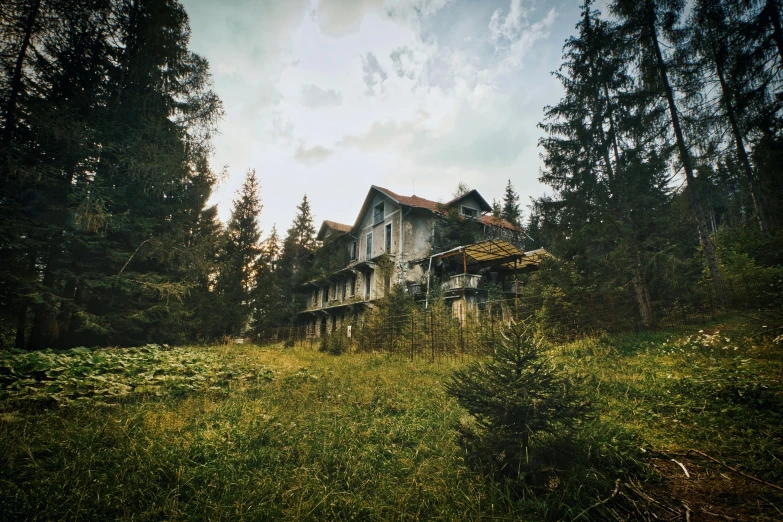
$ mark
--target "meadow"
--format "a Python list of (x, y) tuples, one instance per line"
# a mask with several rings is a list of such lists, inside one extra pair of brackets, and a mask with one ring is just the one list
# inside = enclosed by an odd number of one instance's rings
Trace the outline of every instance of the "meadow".
[(533, 482), (512, 482), (477, 465), (460, 442), (460, 426), (471, 423), (467, 412), (444, 392), (443, 384), (455, 369), (471, 363), (470, 358), (411, 361), (403, 357), (369, 353), (331, 355), (301, 347), (239, 345), (171, 348), (149, 345), (140, 349), (76, 349), (57, 352), (0, 352), (0, 511), (2, 520), (464, 520), (773, 520), (783, 518), (783, 355), (783, 337), (770, 326), (730, 316), (704, 326), (588, 338), (552, 347), (548, 354), (562, 370), (581, 377), (593, 412), (573, 443), (580, 449)]

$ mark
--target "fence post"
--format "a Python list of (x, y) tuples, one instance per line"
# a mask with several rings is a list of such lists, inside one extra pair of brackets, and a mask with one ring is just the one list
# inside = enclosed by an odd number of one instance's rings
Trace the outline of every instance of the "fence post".
[(464, 335), (462, 323), (459, 323), (459, 327), (460, 347), (459, 360), (461, 361), (463, 356), (464, 350)]
[(434, 316), (433, 309), (430, 309), (431, 323), (430, 334), (431, 332), (431, 342), (432, 358), (432, 362), (436, 361), (435, 360), (435, 339), (434, 320)]
[[(490, 311), (491, 323), (491, 342), (492, 352), (494, 353), (495, 349), (495, 345), (494, 326), (494, 312), (493, 314), (491, 309)], [(501, 312), (502, 314), (502, 309)]]
[(411, 317), (411, 361), (415, 360), (414, 359), (414, 348), (415, 326), (415, 316), (413, 312), (412, 311), (410, 315)]

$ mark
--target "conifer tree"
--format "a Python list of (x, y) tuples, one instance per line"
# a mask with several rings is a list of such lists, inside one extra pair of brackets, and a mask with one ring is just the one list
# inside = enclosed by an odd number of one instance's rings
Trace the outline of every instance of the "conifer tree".
[(546, 109), (547, 121), (540, 126), (548, 133), (542, 140), (545, 167), (540, 180), (554, 188), (554, 196), (538, 200), (536, 218), (545, 217), (551, 243), (547, 245), (562, 259), (579, 259), (579, 271), (591, 275), (590, 283), (607, 289), (632, 284), (643, 321), (649, 325), (653, 320), (646, 261), (655, 253), (647, 251), (656, 244), (658, 216), (668, 203), (666, 188), (665, 163), (660, 156), (645, 147), (655, 143), (656, 127), (652, 124), (660, 113), (660, 106), (649, 102), (627, 71), (628, 49), (615, 27), (599, 19), (590, 2), (585, 1), (577, 35), (568, 40), (565, 47), (564, 63), (556, 75), (564, 86), (565, 96), (561, 102)]
[(285, 322), (292, 321), (296, 312), (301, 308), (303, 297), (299, 290), (301, 286), (310, 276), (312, 267), (310, 261), (311, 256), (317, 247), (316, 234), (313, 217), (306, 193), (298, 207), (294, 220), (283, 241), (279, 264), (279, 281), (282, 292), (286, 297), (286, 301), (281, 310), (281, 316)]
[(496, 199), (493, 198), (492, 205), (492, 217), (500, 219), (502, 215), (502, 208), (500, 202)]
[(188, 51), (189, 26), (183, 7), (176, 2), (93, 0), (75, 3), (15, 0), (0, 7), (4, 14), (10, 5), (16, 37), (2, 40), (3, 73), (0, 77), (0, 91), (13, 99), (3, 97), (0, 196), (0, 255), (10, 258), (0, 271), (0, 285), (17, 312), (17, 345), (33, 348), (79, 344), (138, 344), (151, 341), (174, 341), (184, 330), (188, 313), (183, 307), (193, 281), (191, 251), (184, 248), (205, 206), (214, 178), (206, 160), (210, 147), (209, 140), (221, 112), (220, 101), (211, 90), (207, 61)]
[(708, 226), (706, 208), (695, 173), (694, 158), (681, 121), (681, 111), (677, 104), (677, 97), (673, 80), (672, 69), (678, 65), (667, 57), (662, 50), (661, 39), (664, 32), (676, 39), (675, 28), (684, 7), (683, 1), (675, 0), (614, 0), (611, 9), (621, 19), (623, 30), (629, 39), (634, 42), (637, 57), (636, 64), (641, 78), (645, 81), (648, 91), (666, 100), (669, 117), (670, 132), (674, 135), (676, 148), (685, 177), (702, 248), (711, 277), (718, 303), (722, 305), (726, 305), (726, 298), (715, 250)]
[(522, 217), (519, 202), (519, 198), (509, 178), (504, 194), (501, 214), (501, 218), (507, 221), (517, 227), (521, 227)]
[(260, 244), (261, 231), (259, 225), (259, 216), (262, 209), (259, 193), (260, 187), (254, 170), (248, 170), (242, 186), (237, 194), (231, 216), (226, 228), (224, 249), (221, 258), (217, 288), (223, 304), (225, 332), (234, 335), (239, 334), (245, 326), (250, 314), (252, 306), (251, 293), (256, 284), (256, 274), (258, 267), (258, 258), (262, 251)]
[(725, 0), (702, 0), (695, 3), (689, 22), (694, 32), (689, 41), (689, 49), (700, 63), (703, 81), (716, 80), (720, 89), (719, 102), (715, 112), (724, 118), (713, 118), (713, 122), (725, 129), (731, 140), (738, 165), (743, 174), (753, 206), (757, 223), (764, 234), (769, 234), (769, 228), (757, 178), (746, 146), (748, 135), (744, 128), (740, 107), (749, 105), (746, 100), (752, 96), (759, 71), (752, 70), (755, 47), (748, 48), (744, 32), (736, 30), (745, 24), (741, 16), (743, 9), (738, 9)]
[(542, 340), (534, 335), (534, 329), (530, 323), (513, 321), (501, 331), (501, 338), (490, 360), (475, 363), (465, 369), (456, 371), (445, 385), (446, 393), (453, 397), (475, 418), (480, 431), (464, 433), (474, 449), (488, 450), (500, 466), (512, 472), (529, 469), (530, 454), (542, 443), (542, 436), (565, 437), (576, 422), (587, 414), (587, 403), (580, 395), (575, 381), (557, 370), (552, 362), (543, 352), (544, 346)]
[(280, 252), (280, 241), (275, 225), (269, 235), (262, 243), (259, 257), (256, 262), (256, 276), (255, 285), (252, 291), (252, 312), (251, 327), (255, 335), (262, 335), (265, 330), (282, 325), (281, 308), (286, 304), (280, 284), (282, 275), (278, 267)]

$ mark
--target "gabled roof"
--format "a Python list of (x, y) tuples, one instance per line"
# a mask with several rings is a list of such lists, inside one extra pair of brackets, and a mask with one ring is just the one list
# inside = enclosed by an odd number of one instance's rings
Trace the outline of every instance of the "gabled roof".
[(416, 196), (401, 196), (387, 189), (373, 185), (371, 188), (377, 190), (399, 204), (411, 207), (422, 208), (435, 212), (439, 212), (440, 205), (439, 203)]
[(467, 198), (472, 196), (477, 200), (481, 208), (480, 208), (482, 212), (492, 212), (492, 207), (484, 199), (478, 192), (476, 189), (473, 189), (453, 199), (445, 204), (446, 207), (450, 207)]
[[(444, 204), (416, 196), (403, 196), (384, 188), (372, 185), (367, 195), (355, 222), (353, 229), (357, 228), (366, 212), (372, 199), (372, 195), (374, 191), (381, 193), (396, 203), (405, 206), (424, 209), (440, 215), (444, 215), (444, 209), (448, 208), (466, 197), (470, 195), (474, 196), (482, 207), (482, 211), (491, 211), (491, 208), (480, 194), (474, 189)], [(482, 224), (514, 230), (519, 230), (514, 225), (505, 220), (488, 215), (481, 215), (478, 219)]]
[(328, 229), (331, 229), (340, 234), (350, 232), (352, 228), (350, 225), (343, 224), (339, 223), (329, 220), (324, 220), (320, 228), (316, 238), (317, 240), (322, 241), (324, 238)]

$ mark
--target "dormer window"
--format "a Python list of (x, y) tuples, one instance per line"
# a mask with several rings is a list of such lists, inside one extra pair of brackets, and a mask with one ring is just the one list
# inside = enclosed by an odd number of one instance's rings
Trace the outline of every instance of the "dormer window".
[(374, 214), (373, 225), (377, 225), (383, 222), (384, 218), (384, 203), (382, 202), (374, 207)]
[(470, 218), (474, 218), (474, 219), (478, 217), (478, 210), (470, 207), (465, 206), (461, 206), (461, 211), (463, 215)]

